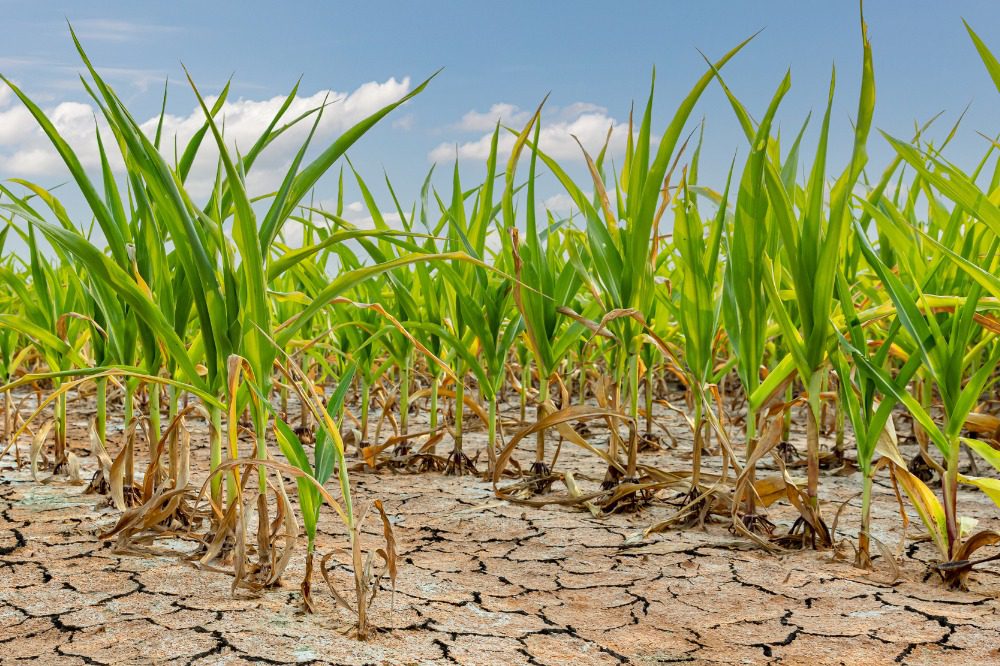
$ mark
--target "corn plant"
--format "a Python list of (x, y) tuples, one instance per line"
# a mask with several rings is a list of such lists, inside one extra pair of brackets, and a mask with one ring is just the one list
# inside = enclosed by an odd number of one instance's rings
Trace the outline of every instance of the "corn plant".
[[(313, 478), (320, 486), (326, 483), (335, 470), (341, 467), (339, 461), (344, 455), (343, 447), (338, 448), (331, 439), (324, 422), (317, 436), (311, 462), (300, 439), (293, 429), (279, 417), (275, 419), (275, 432), (277, 441), (285, 458), (309, 476), (297, 479), (298, 498), (307, 539), (306, 575), (301, 584), (304, 605), (311, 612), (315, 610), (311, 597), (311, 579), (319, 513), (324, 502), (317, 485), (312, 482)], [(327, 415), (332, 419), (336, 419), (341, 410), (354, 373), (353, 365), (341, 378), (337, 387), (325, 406)]]
[[(821, 411), (821, 390), (830, 343), (830, 321), (834, 306), (835, 277), (844, 255), (845, 239), (849, 229), (851, 194), (867, 160), (866, 147), (874, 106), (875, 89), (870, 43), (862, 20), (863, 61), (860, 98), (855, 126), (854, 145), (849, 165), (836, 180), (830, 195), (828, 219), (824, 219), (826, 154), (835, 80), (831, 78), (830, 93), (816, 156), (798, 215), (778, 170), (772, 163), (765, 166), (765, 180), (775, 223), (783, 241), (782, 256), (772, 257), (770, 275), (765, 275), (764, 284), (774, 307), (774, 312), (800, 379), (806, 387), (808, 408), (806, 413), (808, 474), (807, 491), (811, 516), (802, 517), (811, 543), (822, 546), (831, 544), (829, 535), (822, 523), (819, 504), (819, 423)], [(795, 325), (779, 290), (786, 285), (786, 274), (788, 285), (795, 296), (799, 322)]]
[[(487, 448), (489, 472), (494, 471), (496, 456), (496, 400), (498, 388), (504, 377), (504, 367), (508, 352), (516, 340), (521, 325), (519, 316), (511, 318), (512, 300), (512, 286), (509, 279), (492, 271), (485, 262), (488, 236), (500, 208), (494, 201), (499, 126), (493, 132), (484, 183), (470, 193), (463, 191), (457, 161), (453, 170), (451, 199), (448, 204), (438, 198), (442, 215), (446, 216), (449, 244), (453, 249), (467, 252), (477, 263), (456, 262), (438, 267), (448, 286), (447, 310), (451, 320), (451, 331), (441, 330), (438, 334), (451, 342), (455, 356), (455, 422), (454, 449), (449, 459), (448, 472), (458, 474), (475, 469), (475, 465), (463, 451), (463, 440), (466, 376), (470, 372), (475, 375), (483, 398), (488, 405), (487, 428)], [(467, 195), (473, 199), (471, 212), (465, 211)]]
[[(755, 130), (741, 104), (731, 97), (737, 116), (743, 120), (745, 131), (751, 143), (751, 149), (743, 169), (731, 224), (726, 225), (725, 243), (727, 260), (723, 277), (722, 298), (723, 323), (735, 365), (747, 402), (745, 423), (746, 455), (748, 461), (753, 458), (758, 439), (757, 424), (759, 394), (769, 389), (762, 386), (760, 369), (764, 360), (770, 309), (764, 286), (764, 263), (759, 260), (775, 242), (774, 226), (766, 193), (764, 172), (771, 157), (769, 153), (771, 124), (790, 83), (786, 76), (779, 85), (765, 114)], [(745, 499), (747, 527), (770, 529), (766, 519), (757, 516), (752, 490)], [(748, 464), (747, 472), (749, 481), (753, 480), (754, 466)]]
[[(586, 248), (594, 272), (584, 277), (596, 287), (598, 300), (604, 312), (601, 325), (610, 331), (616, 342), (611, 368), (614, 381), (612, 403), (619, 408), (623, 391), (629, 402), (629, 410), (623, 410), (635, 423), (638, 419), (639, 391), (639, 356), (644, 334), (642, 313), (650, 311), (653, 300), (656, 239), (659, 235), (659, 223), (665, 209), (661, 202), (668, 194), (670, 172), (677, 161), (675, 150), (691, 111), (717, 70), (723, 67), (749, 40), (735, 47), (720, 59), (701, 77), (675, 112), (653, 155), (652, 148), (652, 88), (636, 136), (630, 130), (620, 185), (616, 184), (617, 214), (613, 211), (600, 166), (601, 156), (595, 161), (583, 150), (593, 179), (594, 199), (593, 203), (556, 163), (534, 146), (540, 157), (559, 180), (586, 219)], [(637, 441), (628, 442), (626, 478), (635, 482)], [(617, 485), (619, 479), (614, 466), (610, 466), (605, 485)], [(618, 436), (613, 431), (609, 454), (613, 460), (617, 455)]]
[[(11, 329), (32, 340), (37, 352), (45, 358), (47, 366), (57, 374), (87, 364), (80, 352), (85, 338), (81, 335), (83, 327), (76, 312), (82, 300), (82, 288), (78, 276), (63, 265), (50, 262), (39, 250), (34, 226), (30, 225), (23, 237), (29, 249), (30, 289), (9, 269), (0, 270), (0, 276), (20, 297), (24, 311), (23, 315), (0, 313), (0, 326)], [(54, 381), (57, 398), (55, 409), (55, 425), (54, 472), (65, 472), (68, 461), (67, 436), (67, 392), (59, 390), (61, 379), (56, 377)]]
[[(894, 428), (891, 422), (892, 412), (897, 403), (892, 394), (902, 394), (921, 364), (920, 355), (912, 355), (894, 377), (885, 370), (893, 342), (900, 330), (899, 323), (894, 323), (886, 336), (881, 339), (874, 354), (869, 352), (870, 346), (845, 278), (841, 273), (838, 277), (839, 296), (850, 338), (839, 335), (845, 352), (836, 351), (831, 354), (831, 359), (838, 374), (840, 400), (849, 417), (854, 432), (858, 465), (862, 474), (862, 497), (861, 520), (855, 566), (867, 569), (872, 567), (870, 552), (872, 487), (876, 468), (873, 460), (880, 443), (891, 450), (889, 460), (894, 460), (892, 453), (897, 452), (893, 440)], [(877, 397), (883, 386), (893, 386), (893, 391), (880, 402)], [(853, 355), (856, 366), (867, 368), (867, 372), (859, 370), (852, 374), (848, 361)], [(900, 458), (895, 457), (896, 466), (908, 475)], [(913, 483), (904, 483), (907, 488), (914, 487)]]
[(731, 171), (716, 213), (707, 227), (700, 216), (686, 179), (682, 183), (682, 193), (676, 207), (673, 233), (679, 268), (679, 302), (677, 313), (683, 335), (684, 358), (690, 378), (689, 384), (693, 397), (693, 455), (691, 485), (691, 498), (700, 501), (701, 461), (706, 424), (704, 409), (712, 409), (707, 392), (714, 369), (717, 335), (720, 325), (721, 300), (716, 299), (717, 270), (723, 233), (727, 215)]
[[(565, 318), (559, 309), (569, 307), (582, 284), (579, 273), (573, 263), (562, 259), (557, 236), (558, 228), (550, 218), (548, 227), (539, 232), (536, 207), (535, 186), (538, 152), (531, 153), (526, 189), (525, 212), (526, 229), (523, 244), (513, 220), (515, 216), (514, 203), (516, 166), (524, 140), (534, 127), (533, 142), (537, 146), (540, 129), (540, 108), (520, 134), (516, 150), (512, 152), (506, 171), (506, 184), (503, 197), (503, 212), (506, 227), (512, 235), (511, 249), (517, 282), (514, 286), (513, 297), (524, 324), (525, 350), (529, 350), (539, 377), (539, 388), (536, 400), (536, 423), (542, 421), (554, 407), (550, 402), (549, 389), (553, 376), (586, 329), (581, 323)], [(551, 471), (545, 459), (545, 429), (536, 434), (536, 453), (530, 471), (543, 487)], [(527, 395), (527, 387), (531, 385), (529, 365), (526, 356), (521, 359), (522, 405)]]

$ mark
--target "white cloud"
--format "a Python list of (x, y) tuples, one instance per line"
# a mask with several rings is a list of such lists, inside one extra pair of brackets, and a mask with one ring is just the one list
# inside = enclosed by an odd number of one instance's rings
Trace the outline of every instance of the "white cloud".
[[(28, 110), (22, 106), (6, 104), (4, 110), (0, 112), (0, 172), (7, 176), (34, 177), (66, 172), (62, 162), (55, 150), (47, 141)], [(58, 130), (74, 147), (79, 149), (78, 155), (83, 163), (98, 167), (99, 161), (94, 135), (95, 130), (94, 109), (88, 105), (75, 102), (63, 102), (48, 110), (47, 115)]]
[(555, 213), (561, 213), (565, 214), (577, 209), (576, 205), (571, 197), (565, 193), (559, 193), (546, 198), (542, 203), (543, 207)]
[[(343, 204), (342, 219), (361, 229), (371, 230), (376, 228), (373, 215), (365, 203), (360, 200), (348, 201)], [(380, 210), (379, 213), (383, 220), (389, 227), (399, 230), (403, 229), (402, 220), (397, 210)], [(334, 198), (323, 198), (314, 202), (313, 206), (317, 209), (332, 213), (336, 211), (339, 202)], [(291, 222), (286, 227), (292, 227)]]
[[(68, 172), (52, 146), (23, 105), (10, 103), (10, 91), (0, 89), (0, 177), (25, 177), (32, 178), (65, 177)], [(363, 84), (351, 92), (324, 90), (294, 99), (282, 119), (286, 122), (327, 102), (313, 140), (313, 146), (320, 147), (360, 120), (404, 95), (411, 89), (409, 77)], [(95, 172), (100, 164), (94, 128), (100, 126), (106, 149), (114, 154), (114, 143), (102, 117), (95, 121), (95, 108), (87, 103), (63, 102), (45, 109), (46, 114), (77, 154), (84, 167)], [(252, 146), (284, 101), (284, 95), (266, 99), (239, 99), (227, 101), (216, 118), (230, 148), (245, 152)], [(248, 175), (248, 190), (252, 195), (269, 191), (276, 187), (311, 128), (314, 115), (284, 133), (264, 150)], [(185, 114), (166, 114), (163, 124), (163, 147), (168, 163), (173, 163), (174, 136), (179, 150), (183, 150), (189, 140), (204, 122), (204, 114), (200, 107), (195, 107)], [(214, 177), (218, 152), (210, 134), (203, 141), (188, 182), (192, 196), (202, 197), (208, 194)], [(155, 133), (158, 117), (153, 117), (140, 124), (142, 129), (149, 137)], [(120, 158), (115, 157), (114, 169), (121, 169)], [(205, 100), (210, 108), (215, 100), (210, 98)]]
[[(621, 154), (626, 144), (628, 130), (627, 123), (623, 123), (608, 114), (605, 108), (587, 102), (578, 102), (562, 108), (553, 108), (543, 112), (541, 133), (539, 143), (542, 150), (557, 160), (582, 160), (583, 156), (574, 136), (593, 157), (599, 152), (611, 130), (609, 150), (610, 154)], [(461, 130), (483, 132), (478, 138), (458, 143), (442, 143), (429, 152), (428, 158), (434, 162), (451, 161), (457, 155), (460, 160), (484, 160), (489, 156), (493, 130), (498, 117), (505, 124), (516, 127), (526, 124), (532, 113), (511, 104), (494, 104), (486, 113), (472, 111), (466, 113), (456, 127)], [(501, 157), (509, 156), (516, 138), (508, 132), (501, 132), (498, 143), (498, 152)]]
[[(374, 217), (371, 212), (362, 201), (353, 201), (344, 205), (344, 219), (361, 229), (376, 229)], [(401, 230), (403, 229), (402, 220), (398, 212), (394, 210), (388, 211), (379, 210), (379, 214), (385, 223), (391, 228)]]
[(492, 132), (495, 128), (498, 121), (506, 125), (513, 126), (524, 125), (530, 119), (530, 113), (520, 109), (515, 105), (504, 103), (499, 103), (491, 106), (489, 110), (481, 113), (474, 110), (467, 112), (455, 127), (459, 130), (469, 132)]
[(602, 114), (607, 115), (608, 111), (606, 107), (587, 102), (576, 102), (558, 110), (558, 117), (563, 120), (570, 120), (581, 115), (589, 113)]

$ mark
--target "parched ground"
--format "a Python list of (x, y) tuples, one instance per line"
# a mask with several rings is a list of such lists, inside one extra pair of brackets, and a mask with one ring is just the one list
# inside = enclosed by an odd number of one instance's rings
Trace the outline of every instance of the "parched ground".
[[(912, 523), (904, 540), (897, 505), (887, 479), (878, 481), (874, 531), (887, 550), (901, 553), (899, 571), (878, 556), (874, 573), (855, 570), (849, 540), (857, 530), (859, 475), (825, 475), (822, 489), (828, 521), (848, 501), (839, 523), (840, 552), (792, 552), (774, 557), (753, 548), (731, 535), (723, 522), (636, 539), (637, 533), (675, 511), (665, 500), (636, 515), (598, 518), (572, 507), (529, 508), (498, 500), (485, 481), (428, 474), (355, 474), (355, 504), (381, 498), (394, 522), (400, 565), (397, 592), (381, 591), (372, 613), (382, 630), (366, 643), (344, 638), (337, 632), (351, 617), (334, 606), (318, 573), (313, 581), (320, 613), (301, 615), (298, 588), (304, 566), (302, 551), (293, 560), (282, 587), (257, 596), (232, 592), (230, 575), (198, 569), (178, 555), (120, 555), (95, 535), (115, 524), (118, 514), (106, 502), (61, 479), (38, 483), (9, 456), (0, 466), (0, 664), (244, 664), (248, 663), (554, 665), (697, 663), (702, 664), (939, 664), (1000, 663), (1000, 568), (995, 562), (976, 570), (969, 593), (947, 592), (925, 570), (933, 549), (918, 540), (919, 520)], [(660, 422), (678, 437), (677, 449), (643, 455), (643, 461), (672, 470), (688, 466), (691, 446), (679, 419), (664, 413)], [(566, 444), (558, 467), (575, 471), (583, 486), (594, 486), (602, 466)], [(962, 492), (963, 513), (979, 518), (981, 527), (1000, 527), (996, 508), (982, 496)], [(330, 511), (321, 523), (320, 551), (345, 545), (344, 531)], [(82, 446), (89, 410), (82, 404), (77, 408), (75, 439)], [(786, 507), (772, 506), (768, 515), (785, 530), (794, 517)], [(204, 430), (196, 430), (198, 469), (204, 479)], [(191, 544), (177, 540), (159, 545), (183, 553)], [(368, 526), (373, 541), (380, 530), (375, 516)], [(336, 580), (346, 589), (350, 579), (339, 569)], [(594, 443), (607, 441), (596, 428)], [(84, 458), (85, 477), (94, 467)]]

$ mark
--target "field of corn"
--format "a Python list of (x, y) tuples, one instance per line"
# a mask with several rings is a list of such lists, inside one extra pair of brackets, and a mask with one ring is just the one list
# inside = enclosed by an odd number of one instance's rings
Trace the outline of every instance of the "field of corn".
[[(792, 83), (786, 75), (766, 108), (747, 109), (726, 85), (725, 68), (747, 42), (708, 64), (662, 130), (653, 127), (653, 92), (631, 115), (624, 161), (582, 151), (590, 178), (580, 183), (540, 147), (543, 103), (523, 127), (497, 126), (478, 181), (429, 174), (419, 193), (389, 190), (400, 222), (389, 221), (346, 153), (366, 132), (434, 83), (429, 79), (316, 152), (311, 131), (276, 192), (247, 191), (247, 175), (268, 146), (294, 126), (317, 126), (325, 108), (289, 115), (296, 88), (254, 144), (232, 150), (221, 113), (229, 87), (207, 99), (189, 77), (205, 121), (186, 146), (139, 125), (73, 36), (86, 73), (83, 83), (115, 140), (95, 134), (103, 169), (91, 174), (40, 107), (11, 80), (2, 79), (56, 148), (89, 212), (75, 218), (55, 191), (16, 177), (0, 187), (0, 663), (157, 663), (539, 664), (706, 663), (1000, 663), (1000, 144), (985, 136), (981, 161), (957, 166), (943, 155), (957, 128), (872, 131), (877, 85), (864, 22), (860, 90), (828, 89), (815, 146), (802, 141), (809, 120), (782, 138), (772, 122)], [(698, 179), (703, 130), (692, 114), (708, 86), (721, 86), (746, 137), (722, 189)], [(833, 165), (827, 157), (834, 94), (857, 98), (848, 163)], [(208, 200), (189, 196), (188, 173), (205, 145), (220, 154)], [(554, 175), (574, 205), (564, 217), (536, 202), (536, 179)], [(374, 224), (361, 229), (344, 218), (345, 181), (360, 189)], [(1000, 61), (970, 27), (971, 42), (1000, 90)], [(874, 141), (891, 144), (895, 158), (871, 171), (866, 150)], [(317, 182), (333, 173), (337, 206), (315, 206)], [(497, 158), (505, 137), (515, 137), (509, 158)]]

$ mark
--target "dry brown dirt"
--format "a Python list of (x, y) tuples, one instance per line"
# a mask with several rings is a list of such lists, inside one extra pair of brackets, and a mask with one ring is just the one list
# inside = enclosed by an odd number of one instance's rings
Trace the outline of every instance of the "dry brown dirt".
[[(640, 514), (595, 517), (572, 507), (529, 508), (497, 500), (486, 481), (431, 474), (366, 473), (353, 476), (357, 506), (381, 498), (394, 522), (400, 560), (397, 591), (380, 593), (372, 613), (382, 630), (366, 643), (344, 638), (336, 631), (350, 619), (314, 581), (320, 608), (316, 615), (300, 614), (298, 584), (305, 564), (300, 550), (280, 587), (258, 596), (231, 593), (230, 575), (197, 569), (181, 557), (192, 545), (179, 540), (158, 544), (179, 554), (145, 557), (118, 554), (95, 535), (113, 525), (119, 514), (104, 501), (61, 479), (38, 483), (9, 456), (0, 463), (0, 651), (1, 664), (480, 664), (741, 664), (1000, 664), (1000, 571), (994, 563), (975, 572), (970, 592), (947, 592), (925, 571), (933, 548), (914, 539), (921, 530), (915, 515), (905, 538), (890, 483), (881, 477), (876, 488), (874, 534), (901, 557), (898, 572), (880, 556), (872, 573), (853, 568), (850, 545), (857, 528), (859, 474), (824, 476), (822, 489), (828, 521), (847, 500), (838, 528), (841, 551), (765, 554), (731, 535), (724, 522), (636, 538), (645, 527), (673, 513), (670, 490)], [(659, 422), (679, 440), (676, 449), (642, 455), (643, 462), (683, 470), (690, 462), (690, 439), (679, 416), (665, 412)], [(560, 453), (559, 469), (573, 469), (584, 486), (594, 487), (604, 471), (592, 457), (566, 444)], [(995, 507), (983, 497), (963, 491), (960, 505), (984, 527), (1000, 527)], [(321, 520), (320, 552), (345, 545), (344, 530), (330, 511)], [(81, 403), (74, 414), (74, 440), (82, 457), (89, 409)], [(204, 426), (194, 422), (198, 479), (205, 474)], [(787, 507), (771, 506), (770, 518), (786, 531), (794, 517)], [(591, 440), (603, 444), (608, 434), (596, 428)], [(479, 433), (469, 439), (473, 451), (483, 442)], [(340, 569), (337, 581), (347, 587), (347, 571)], [(84, 457), (85, 477), (95, 467)], [(528, 445), (520, 458), (531, 460)], [(372, 537), (380, 529), (370, 520)]]

